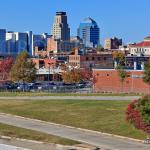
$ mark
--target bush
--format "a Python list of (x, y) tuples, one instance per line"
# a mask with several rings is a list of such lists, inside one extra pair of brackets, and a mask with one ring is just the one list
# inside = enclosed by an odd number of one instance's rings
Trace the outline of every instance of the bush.
[(134, 125), (137, 129), (140, 129), (148, 133), (150, 133), (150, 100), (148, 96), (144, 96), (142, 99), (136, 100), (132, 102), (128, 105), (126, 113), (126, 117), (127, 121)]

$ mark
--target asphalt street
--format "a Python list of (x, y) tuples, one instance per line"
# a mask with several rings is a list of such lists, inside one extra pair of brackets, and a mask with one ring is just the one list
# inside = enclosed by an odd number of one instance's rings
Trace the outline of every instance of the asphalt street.
[(98, 147), (103, 149), (112, 150), (150, 150), (150, 145), (143, 144), (142, 142), (135, 141), (128, 139), (121, 138), (104, 134), (97, 132), (81, 129), (76, 128), (72, 127), (65, 126), (52, 123), (45, 122), (43, 121), (26, 118), (16, 116), (5, 114), (0, 114), (0, 123), (2, 123), (19, 127), (33, 130), (38, 131), (52, 135), (58, 136), (69, 139), (77, 141), (84, 143), (87, 143)]

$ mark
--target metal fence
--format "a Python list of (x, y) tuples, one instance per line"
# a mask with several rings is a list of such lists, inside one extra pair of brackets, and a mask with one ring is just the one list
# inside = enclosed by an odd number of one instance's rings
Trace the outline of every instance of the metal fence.
[(128, 93), (143, 94), (150, 94), (150, 88), (144, 88), (130, 87), (122, 87), (118, 86), (120, 87), (110, 86), (104, 86), (99, 88), (97, 87), (96, 87), (92, 90), (96, 93)]

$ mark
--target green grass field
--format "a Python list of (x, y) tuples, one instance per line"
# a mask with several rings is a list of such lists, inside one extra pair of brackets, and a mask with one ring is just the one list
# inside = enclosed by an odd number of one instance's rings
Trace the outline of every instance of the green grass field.
[(136, 130), (133, 126), (127, 123), (125, 119), (125, 114), (126, 108), (129, 102), (127, 101), (85, 101), (65, 100), (59, 101), (55, 100), (49, 101), (27, 101), (19, 100), (21, 101), (13, 100), (1, 100), (0, 103), (0, 112), (3, 112), (31, 118), (34, 118), (46, 121), (68, 125), (76, 127), (84, 128), (103, 132), (115, 134), (138, 139), (143, 139), (148, 135), (144, 133), (144, 132)]
[(72, 145), (77, 144), (79, 143), (71, 140), (66, 139), (51, 135), (49, 135), (38, 132), (30, 130), (19, 128), (16, 127), (3, 124), (0, 124), (0, 135), (12, 137), (25, 139), (32, 140), (40, 141), (49, 143), (53, 143), (65, 145)]
[(85, 94), (75, 93), (56, 93), (40, 92), (0, 92), (0, 97), (4, 97), (2, 96), (6, 97), (15, 96), (134, 96), (139, 94), (130, 93), (132, 94), (122, 93), (118, 94), (120, 93), (89, 93)]

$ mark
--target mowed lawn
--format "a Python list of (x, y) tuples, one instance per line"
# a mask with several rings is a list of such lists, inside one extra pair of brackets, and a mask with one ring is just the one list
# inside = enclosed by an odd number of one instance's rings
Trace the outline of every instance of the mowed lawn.
[(115, 94), (117, 93), (56, 93), (40, 92), (0, 92), (0, 97), (8, 97), (23, 96), (140, 96), (140, 94), (136, 94), (132, 93), (134, 94), (121, 93)]
[(44, 100), (40, 101), (14, 100), (0, 100), (0, 112), (3, 112), (31, 118), (34, 118), (42, 120), (71, 126), (89, 129), (108, 133), (111, 133), (124, 136), (130, 137), (138, 139), (144, 139), (148, 135), (141, 131), (136, 130), (133, 126), (127, 123), (125, 119), (125, 113), (127, 106), (129, 102), (127, 101), (95, 101), (91, 100), (91, 101), (69, 100)]

